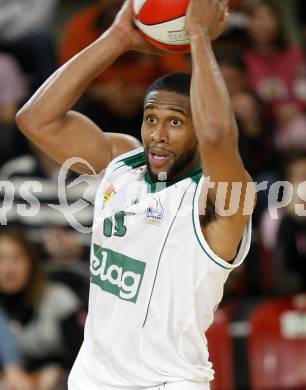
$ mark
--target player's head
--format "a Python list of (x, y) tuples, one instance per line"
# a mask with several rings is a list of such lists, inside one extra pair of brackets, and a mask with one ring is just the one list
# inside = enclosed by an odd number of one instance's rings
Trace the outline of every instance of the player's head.
[(197, 139), (195, 135), (192, 119), (190, 103), (190, 97), (191, 75), (187, 73), (171, 73), (159, 79), (150, 86), (144, 101), (144, 115), (142, 127), (142, 139), (145, 151), (148, 169), (153, 180), (158, 180), (159, 173), (166, 173), (168, 179), (179, 177), (183, 175), (189, 170), (195, 167), (199, 162), (197, 150)]

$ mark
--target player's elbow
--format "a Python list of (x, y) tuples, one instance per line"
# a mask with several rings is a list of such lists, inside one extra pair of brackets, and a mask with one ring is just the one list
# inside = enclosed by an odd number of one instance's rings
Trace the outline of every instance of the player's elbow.
[(33, 133), (35, 128), (36, 128), (35, 121), (35, 117), (31, 111), (32, 110), (25, 108), (21, 108), (17, 113), (15, 117), (15, 121), (17, 126), (22, 133), (26, 135), (29, 134)]
[(203, 132), (199, 138), (199, 143), (204, 146), (217, 148), (219, 146), (223, 144), (231, 145), (235, 145), (237, 142), (237, 132), (230, 124), (224, 123), (221, 121), (213, 121), (208, 124), (205, 132)]

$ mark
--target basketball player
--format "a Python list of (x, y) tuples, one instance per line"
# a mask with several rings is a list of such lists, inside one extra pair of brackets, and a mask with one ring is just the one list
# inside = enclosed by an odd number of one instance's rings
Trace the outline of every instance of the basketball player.
[[(85, 158), (98, 172), (107, 169), (97, 192), (91, 253), (91, 287), (84, 343), (69, 378), (69, 390), (167, 389), (171, 390), (208, 389), (214, 373), (209, 360), (207, 345), (204, 333), (213, 322), (213, 313), (222, 298), (224, 284), (231, 270), (241, 264), (248, 252), (250, 243), (250, 216), (243, 213), (244, 199), (254, 202), (255, 190), (239, 156), (237, 148), (237, 129), (228, 94), (211, 48), (211, 41), (223, 31), (227, 16), (226, 4), (217, 0), (191, 0), (186, 18), (186, 28), (191, 42), (192, 76), (181, 74), (168, 75), (153, 84), (144, 99), (144, 117), (141, 131), (143, 147), (133, 138), (120, 134), (104, 133), (88, 119), (70, 109), (93, 79), (107, 68), (126, 50), (136, 50), (156, 54), (161, 54), (146, 42), (133, 27), (129, 5), (127, 1), (110, 28), (103, 36), (63, 66), (47, 81), (18, 114), (17, 121), (20, 128), (38, 147), (59, 163), (73, 156)], [(235, 214), (226, 216), (213, 210), (220, 208), (217, 187), (225, 181), (230, 185), (225, 198), (225, 206), (230, 204), (230, 188), (232, 183), (239, 182), (242, 187), (242, 197)], [(73, 168), (80, 172), (87, 172), (82, 165), (76, 164)], [(206, 193), (209, 207), (205, 207)]]

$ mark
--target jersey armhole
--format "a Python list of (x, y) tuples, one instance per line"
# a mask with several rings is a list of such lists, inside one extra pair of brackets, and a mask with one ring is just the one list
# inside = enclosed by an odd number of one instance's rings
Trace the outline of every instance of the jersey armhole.
[(211, 260), (216, 264), (225, 269), (231, 270), (241, 265), (248, 253), (250, 248), (251, 240), (251, 225), (252, 227), (251, 216), (248, 223), (245, 228), (244, 233), (236, 257), (230, 262), (225, 261), (216, 254), (214, 252), (210, 247), (203, 235), (200, 224), (199, 213), (199, 204), (198, 204), (202, 186), (206, 177), (202, 176), (198, 184), (194, 195), (193, 202), (192, 218), (194, 231), (198, 242), (204, 252), (208, 257)]

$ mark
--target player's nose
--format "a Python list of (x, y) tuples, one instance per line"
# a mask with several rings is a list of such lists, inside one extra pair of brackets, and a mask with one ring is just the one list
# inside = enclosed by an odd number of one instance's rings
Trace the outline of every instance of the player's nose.
[(152, 129), (151, 138), (153, 142), (158, 143), (168, 143), (168, 132), (166, 126), (165, 126), (161, 123)]

